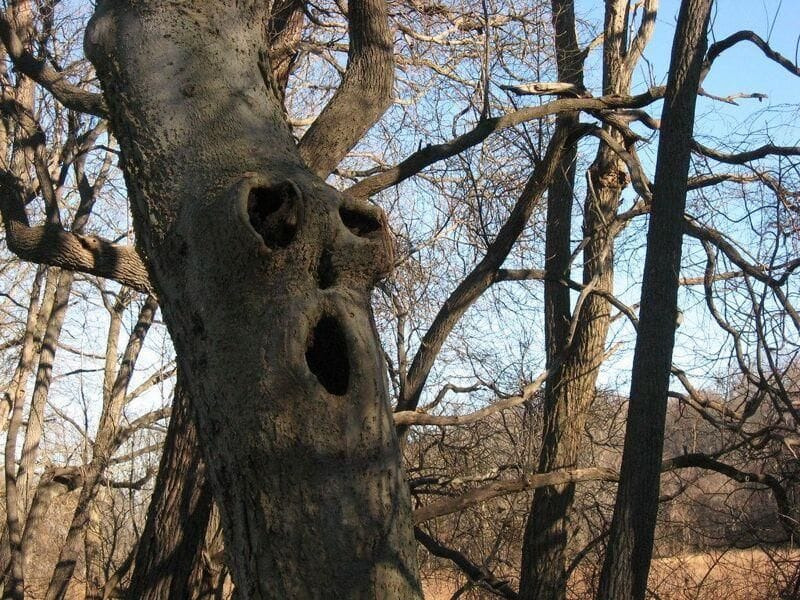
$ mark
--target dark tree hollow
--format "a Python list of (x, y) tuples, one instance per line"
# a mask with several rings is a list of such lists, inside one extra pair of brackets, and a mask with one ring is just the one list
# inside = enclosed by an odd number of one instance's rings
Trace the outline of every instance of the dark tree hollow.
[(317, 267), (317, 272), (316, 276), (318, 285), (320, 289), (326, 289), (335, 284), (336, 278), (336, 274), (332, 259), (332, 253), (326, 249), (321, 254)]
[(347, 343), (340, 325), (334, 317), (324, 316), (313, 329), (309, 338), (306, 354), (306, 361), (310, 370), (329, 394), (340, 396), (344, 396), (348, 390), (350, 374), (350, 368)]
[(297, 231), (298, 221), (294, 196), (294, 190), (289, 183), (271, 187), (255, 187), (249, 191), (247, 206), (249, 219), (252, 226), (262, 238), (265, 245), (273, 249), (286, 247), (292, 242)]
[(343, 223), (352, 233), (360, 237), (368, 237), (379, 236), (381, 231), (382, 226), (379, 220), (368, 214), (345, 207), (341, 207), (339, 212)]

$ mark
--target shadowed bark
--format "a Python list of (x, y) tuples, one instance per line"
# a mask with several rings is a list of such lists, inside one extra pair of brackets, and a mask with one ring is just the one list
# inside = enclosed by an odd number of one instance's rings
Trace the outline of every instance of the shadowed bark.
[(159, 600), (165, 598), (194, 598), (201, 585), (202, 572), (199, 567), (212, 504), (211, 494), (197, 441), (196, 431), (190, 412), (189, 399), (179, 380), (175, 393), (172, 413), (146, 524), (139, 541), (132, 578), (126, 597), (132, 600)]
[(662, 119), (643, 279), (640, 319), (634, 355), (628, 417), (619, 483), (611, 529), (597, 596), (601, 600), (640, 600), (645, 597), (651, 557), (658, 500), (668, 388), (675, 333), (683, 224), (690, 153), (696, 102), (712, 0), (683, 0), (673, 47)]
[[(577, 446), (581, 430), (574, 431), (564, 417), (566, 402), (565, 363), (555, 364), (567, 345), (571, 318), (570, 289), (559, 280), (568, 279), (571, 256), (572, 213), (576, 170), (577, 146), (572, 146), (564, 153), (557, 174), (548, 189), (545, 247), (545, 272), (551, 274), (544, 284), (545, 336), (548, 376), (546, 383), (544, 401), (545, 421), (538, 470), (541, 474), (562, 467), (572, 467), (575, 463), (574, 451), (558, 452), (566, 444)], [(551, 486), (536, 488), (525, 531), (520, 579), (520, 599), (549, 598), (556, 600), (565, 594), (565, 552), (567, 540), (567, 513), (574, 495), (574, 482), (556, 488)], [(583, 61), (576, 37), (573, 0), (552, 0), (551, 5), (555, 39), (558, 80), (583, 88)], [(578, 122), (578, 114), (557, 117), (556, 129), (572, 127)], [(577, 434), (578, 440), (564, 439)]]

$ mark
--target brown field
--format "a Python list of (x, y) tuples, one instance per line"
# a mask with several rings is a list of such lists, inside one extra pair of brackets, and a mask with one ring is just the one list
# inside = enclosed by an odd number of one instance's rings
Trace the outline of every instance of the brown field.
[[(694, 554), (655, 560), (651, 571), (649, 587), (653, 600), (780, 600), (780, 590), (786, 589), (792, 577), (800, 566), (800, 550), (771, 550), (767, 553), (757, 549), (745, 550), (733, 550)], [(440, 577), (427, 578), (423, 584), (426, 600), (449, 600), (460, 585), (444, 574)], [(591, 576), (587, 571), (578, 571), (571, 580), (569, 600), (585, 600), (591, 598), (584, 578)], [(473, 590), (472, 595), (461, 597), (484, 598), (498, 598), (490, 593)], [(796, 600), (784, 595), (784, 600)]]

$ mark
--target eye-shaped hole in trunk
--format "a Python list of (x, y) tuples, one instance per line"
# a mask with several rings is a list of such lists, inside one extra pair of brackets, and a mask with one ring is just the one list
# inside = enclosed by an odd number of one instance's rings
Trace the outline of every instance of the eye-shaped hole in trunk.
[(350, 368), (347, 343), (340, 325), (334, 317), (324, 316), (316, 325), (309, 336), (305, 357), (309, 369), (315, 376), (323, 387), (332, 395), (344, 396), (348, 390), (350, 375)]
[(382, 226), (381, 222), (376, 218), (368, 213), (355, 210), (342, 206), (339, 211), (341, 219), (345, 226), (355, 235), (359, 237), (370, 238), (379, 237)]
[(263, 240), (266, 246), (273, 249), (286, 247), (292, 242), (297, 231), (299, 220), (300, 201), (297, 188), (288, 182), (272, 186), (255, 187), (250, 190), (247, 201), (247, 210), (251, 225)]

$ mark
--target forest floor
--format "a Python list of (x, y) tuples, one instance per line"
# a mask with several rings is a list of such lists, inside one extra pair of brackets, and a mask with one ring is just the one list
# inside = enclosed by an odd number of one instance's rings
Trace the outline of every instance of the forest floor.
[[(759, 549), (717, 551), (684, 555), (654, 560), (650, 575), (649, 589), (652, 600), (781, 600), (780, 591), (791, 588), (792, 577), (796, 585), (800, 576), (800, 549), (774, 549), (770, 548), (769, 552)], [(426, 600), (449, 600), (458, 589), (458, 584), (444, 576), (427, 578), (423, 584)], [(586, 592), (588, 578), (595, 574), (588, 569), (578, 569), (570, 581), (569, 600), (589, 600), (592, 596)], [(464, 594), (459, 598), (498, 598), (490, 593), (474, 590), (469, 594)], [(795, 597), (783, 596), (786, 600), (800, 600), (800, 585)]]

